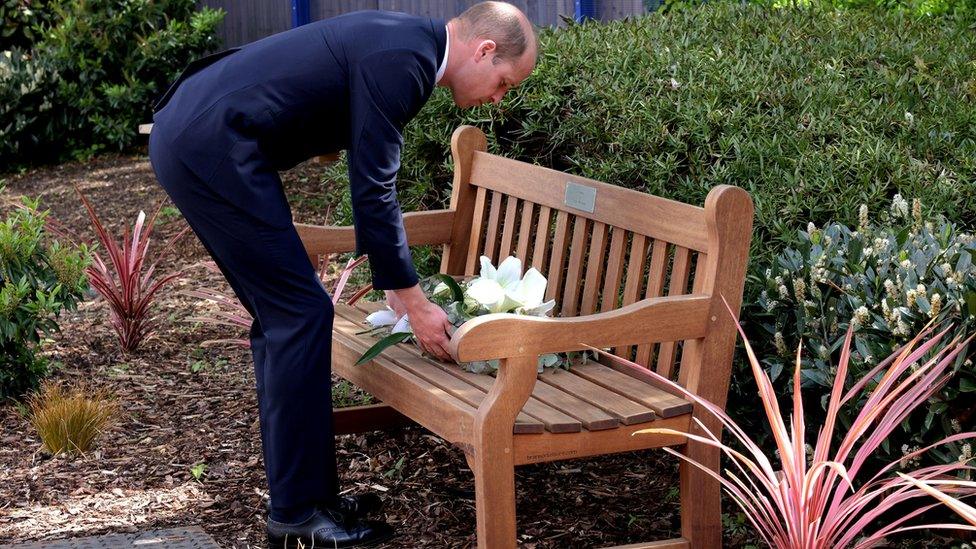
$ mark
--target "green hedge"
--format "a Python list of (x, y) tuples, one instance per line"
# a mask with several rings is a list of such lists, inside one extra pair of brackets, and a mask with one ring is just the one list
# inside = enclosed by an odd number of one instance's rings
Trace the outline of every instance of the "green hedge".
[[(535, 74), (500, 104), (463, 112), (452, 105), (449, 93), (440, 88), (406, 131), (399, 191), (405, 209), (437, 209), (448, 202), (452, 170), (449, 153), (450, 134), (460, 124), (474, 124), (487, 132), (490, 150), (507, 156), (679, 200), (701, 205), (709, 189), (722, 183), (742, 186), (752, 194), (756, 207), (755, 229), (743, 316), (754, 339), (771, 338), (752, 319), (767, 270), (785, 247), (801, 245), (798, 235), (812, 220), (819, 228), (833, 221), (857, 227), (859, 205), (866, 204), (872, 213), (886, 210), (895, 194), (921, 199), (927, 217), (936, 212), (970, 233), (976, 225), (976, 62), (976, 34), (962, 18), (912, 16), (906, 12), (842, 11), (819, 7), (773, 9), (752, 5), (722, 3), (624, 21), (582, 24), (541, 33), (543, 52)], [(739, 357), (729, 408), (744, 420), (755, 411), (755, 386)], [(427, 272), (437, 267), (437, 261), (425, 250), (417, 258)], [(340, 221), (350, 221), (347, 201), (336, 211)], [(342, 179), (344, 167), (336, 166), (325, 177)]]
[[(543, 53), (535, 73), (499, 106), (462, 111), (454, 106), (447, 91), (439, 88), (417, 118), (406, 128), (399, 194), (407, 210), (440, 207), (448, 200), (451, 177), (449, 142), (452, 129), (465, 122), (485, 129), (492, 150), (510, 157), (700, 205), (711, 187), (725, 183), (746, 187), (756, 202), (756, 230), (752, 251), (754, 273), (811, 221), (821, 226), (832, 220), (855, 226), (860, 203), (877, 212), (885, 208), (896, 193), (921, 199), (929, 211), (941, 212), (963, 228), (976, 226), (976, 142), (972, 128), (976, 127), (976, 35), (967, 25), (949, 18), (913, 17), (904, 14), (810, 9), (764, 9), (754, 5), (718, 4), (697, 9), (608, 23), (590, 23), (542, 32)], [(340, 166), (326, 176), (344, 178)]]
[(124, 2), (109, 0), (52, 0), (47, 4), (49, 23), (29, 49), (11, 49), (0, 54), (0, 173), (21, 165), (61, 160), (67, 157), (88, 155), (103, 150), (119, 150), (136, 142), (138, 124), (150, 120), (152, 104), (188, 61), (217, 46), (215, 30), (224, 13), (206, 8), (197, 12), (193, 0), (132, 0)]
[(39, 37), (44, 25), (50, 21), (51, 11), (48, 6), (51, 2), (47, 0), (0, 0), (0, 51), (10, 50), (14, 48), (29, 48)]
[[(971, 17), (976, 15), (976, 0), (814, 0), (814, 2), (840, 9), (865, 10), (879, 10), (919, 15), (948, 15), (960, 17)], [(706, 3), (706, 0), (662, 0), (659, 10), (666, 12), (683, 9), (695, 9)], [(812, 0), (747, 0), (753, 3), (770, 7), (779, 7), (810, 4)]]

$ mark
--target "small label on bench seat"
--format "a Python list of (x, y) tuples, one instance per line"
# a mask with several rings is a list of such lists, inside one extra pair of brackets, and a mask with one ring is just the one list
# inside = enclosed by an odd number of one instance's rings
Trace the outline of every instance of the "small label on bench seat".
[(590, 213), (593, 213), (595, 209), (596, 189), (575, 183), (571, 181), (567, 181), (565, 196), (565, 204), (570, 207)]

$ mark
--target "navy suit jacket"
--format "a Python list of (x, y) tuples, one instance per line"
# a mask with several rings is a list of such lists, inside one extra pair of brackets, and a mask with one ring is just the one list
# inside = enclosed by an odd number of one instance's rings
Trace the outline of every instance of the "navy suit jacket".
[(347, 150), (352, 204), (358, 252), (368, 254), (376, 289), (400, 289), (418, 283), (407, 243), (395, 186), (402, 145), (402, 129), (425, 103), (434, 89), (436, 73), (446, 48), (445, 21), (389, 12), (365, 11), (315, 22), (191, 63), (156, 106), (153, 132), (159, 132), (189, 169), (228, 200), (276, 227), (291, 226), (289, 208), (282, 196), (275, 172), (317, 155)]

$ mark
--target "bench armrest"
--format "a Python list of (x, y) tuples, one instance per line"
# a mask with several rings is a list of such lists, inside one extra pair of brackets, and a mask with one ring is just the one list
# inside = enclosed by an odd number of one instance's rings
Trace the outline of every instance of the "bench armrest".
[[(440, 244), (450, 243), (455, 210), (430, 210), (432, 211), (411, 212), (403, 215), (403, 223), (409, 245)], [(315, 225), (296, 223), (295, 227), (310, 257), (355, 251), (356, 247), (354, 228), (350, 226)]]
[(616, 310), (586, 316), (566, 318), (547, 318), (508, 314), (489, 314), (470, 320), (457, 329), (452, 336), (449, 349), (455, 361), (464, 362), (582, 350), (590, 346), (601, 348), (635, 344), (700, 338), (706, 334), (711, 297), (703, 294), (648, 298)]

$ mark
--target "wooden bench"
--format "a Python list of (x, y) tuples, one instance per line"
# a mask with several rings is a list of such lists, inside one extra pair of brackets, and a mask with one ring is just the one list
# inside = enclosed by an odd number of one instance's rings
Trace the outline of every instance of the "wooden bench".
[[(442, 272), (454, 275), (476, 275), (481, 254), (496, 262), (512, 253), (549, 278), (548, 297), (557, 299), (558, 319), (489, 315), (466, 322), (452, 337), (451, 350), (458, 361), (502, 359), (497, 377), (478, 375), (423, 357), (413, 345), (397, 345), (366, 365), (352, 365), (376, 339), (360, 334), (365, 315), (383, 304), (336, 305), (332, 370), (384, 402), (371, 408), (337, 410), (336, 423), (346, 432), (380, 427), (402, 414), (463, 450), (475, 478), (478, 547), (490, 549), (516, 547), (514, 466), (669, 446), (706, 465), (718, 467), (720, 455), (715, 449), (674, 436), (631, 435), (637, 430), (655, 426), (699, 433), (691, 417), (697, 417), (717, 434), (721, 425), (689, 403), (651, 383), (644, 371), (595, 362), (537, 375), (537, 358), (540, 354), (584, 349), (584, 344), (608, 349), (678, 381), (689, 390), (724, 407), (737, 329), (721, 297), (737, 312), (741, 302), (752, 223), (752, 202), (747, 192), (731, 185), (712, 188), (702, 208), (487, 154), (485, 135), (473, 127), (460, 127), (452, 137), (455, 172), (450, 209), (406, 214), (403, 219), (410, 243), (443, 245)], [(632, 547), (721, 547), (720, 488), (708, 475), (682, 462), (680, 466), (681, 538)], [(352, 227), (296, 225), (311, 258), (355, 249)]]

